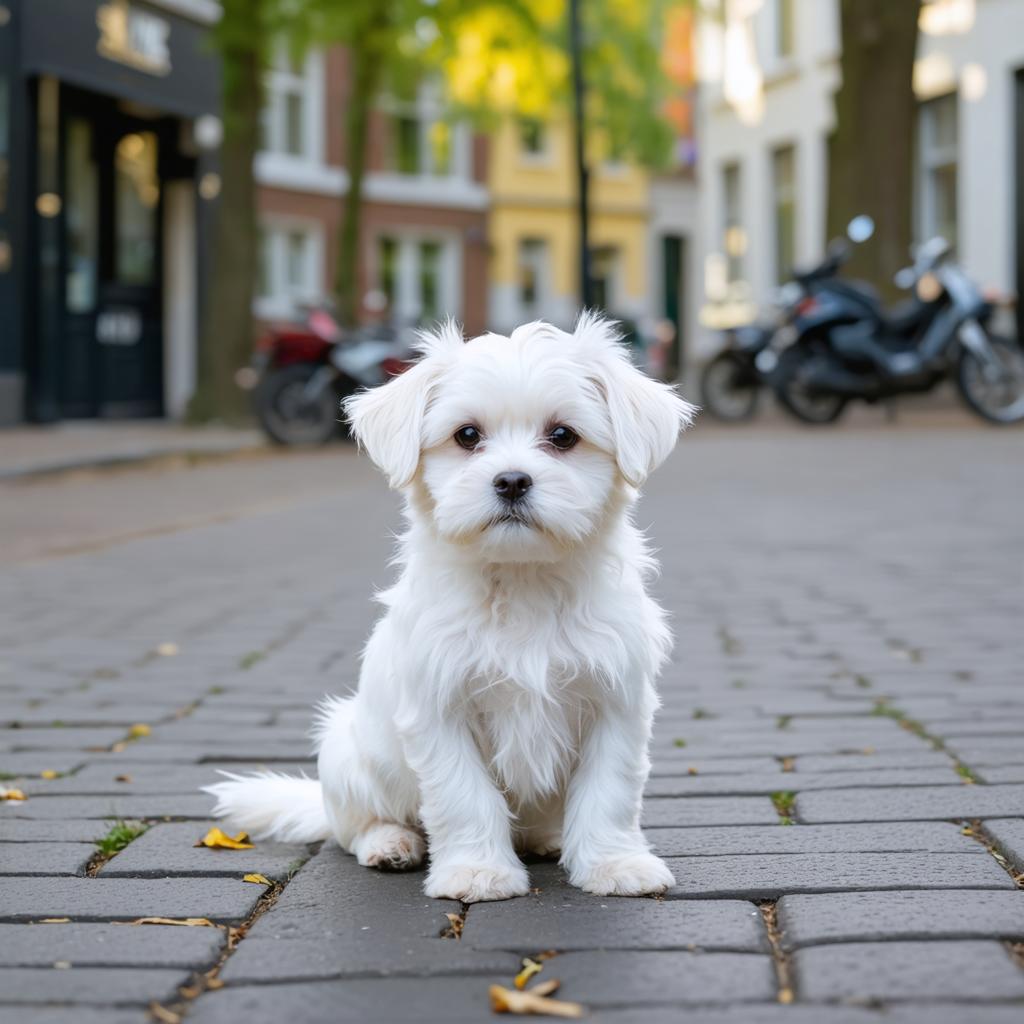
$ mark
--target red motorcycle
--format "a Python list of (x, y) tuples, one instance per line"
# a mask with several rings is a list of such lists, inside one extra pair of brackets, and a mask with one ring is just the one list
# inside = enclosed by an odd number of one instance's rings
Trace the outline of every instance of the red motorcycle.
[(360, 388), (378, 385), (411, 366), (411, 348), (400, 330), (379, 326), (344, 330), (327, 310), (315, 309), (310, 312), (304, 324), (273, 325), (260, 337), (254, 353), (251, 374), (255, 411), (262, 427), (273, 442), (284, 445), (316, 445), (326, 443), (343, 429), (339, 402)]

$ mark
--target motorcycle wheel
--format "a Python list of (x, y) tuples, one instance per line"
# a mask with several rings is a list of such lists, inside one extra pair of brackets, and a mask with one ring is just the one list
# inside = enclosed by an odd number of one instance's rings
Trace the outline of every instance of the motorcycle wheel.
[(988, 338), (992, 351), (1002, 370), (997, 380), (990, 376), (990, 368), (968, 349), (963, 349), (957, 366), (956, 381), (963, 400), (975, 413), (990, 423), (1008, 425), (1024, 421), (1024, 349), (1009, 339), (988, 334)]
[(312, 403), (304, 402), (304, 388), (318, 366), (309, 364), (300, 364), (267, 373), (257, 387), (254, 398), (256, 414), (262, 427), (272, 441), (279, 445), (296, 446), (322, 445), (338, 434), (341, 415), (334, 387), (326, 387)]
[(760, 395), (759, 384), (756, 374), (744, 358), (731, 351), (723, 351), (706, 364), (701, 374), (700, 387), (702, 406), (716, 418), (728, 422), (739, 422), (751, 419), (757, 411)]
[(807, 367), (816, 355), (801, 349), (787, 349), (781, 356), (773, 375), (775, 390), (780, 403), (788, 412), (801, 422), (814, 425), (823, 425), (832, 423), (839, 419), (846, 406), (848, 399), (844, 396), (832, 394), (815, 394), (806, 388), (803, 382)]

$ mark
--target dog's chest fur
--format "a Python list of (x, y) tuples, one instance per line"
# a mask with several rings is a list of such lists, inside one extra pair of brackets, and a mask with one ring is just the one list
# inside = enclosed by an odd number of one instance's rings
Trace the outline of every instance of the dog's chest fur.
[(524, 575), (494, 578), (487, 599), (478, 606), (466, 635), (471, 645), (466, 652), (471, 669), (464, 682), (464, 694), (475, 738), (498, 783), (519, 802), (536, 801), (561, 790), (573, 767), (596, 708), (625, 673), (621, 624), (612, 620), (610, 607), (604, 607), (599, 590), (583, 600), (578, 590), (565, 580)]

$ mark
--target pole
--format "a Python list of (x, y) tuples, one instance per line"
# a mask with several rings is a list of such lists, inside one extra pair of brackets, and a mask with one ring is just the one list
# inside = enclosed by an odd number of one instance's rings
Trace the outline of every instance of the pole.
[(581, 305), (585, 308), (591, 307), (593, 290), (590, 269), (589, 218), (589, 172), (586, 161), (585, 148), (585, 97), (584, 93), (582, 36), (580, 12), (580, 0), (569, 0), (570, 28), (570, 48), (572, 71), (573, 113), (577, 187), (579, 263), (579, 284)]

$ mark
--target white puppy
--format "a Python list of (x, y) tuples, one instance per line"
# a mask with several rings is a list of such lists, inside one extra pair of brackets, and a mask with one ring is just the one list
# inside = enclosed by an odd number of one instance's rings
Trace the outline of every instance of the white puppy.
[(653, 685), (671, 642), (662, 611), (644, 590), (655, 564), (630, 515), (639, 484), (667, 457), (695, 409), (666, 387), (633, 368), (610, 323), (585, 313), (571, 335), (539, 322), (520, 327), (508, 338), (490, 334), (466, 342), (453, 324), (423, 339), (423, 358), (404, 375), (347, 401), (347, 412), (358, 440), (406, 501), (407, 528), (400, 545), (401, 578), (379, 598), (386, 609), (366, 646), (357, 693), (325, 702), (316, 729), (319, 781), (270, 774), (238, 778), (208, 787), (219, 799), (215, 812), (255, 835), (303, 842), (333, 836), (365, 866), (406, 869), (420, 863), (430, 845), (426, 894), (472, 902), (526, 894), (529, 876), (516, 851), (558, 852), (572, 883), (592, 893), (630, 895), (661, 892), (674, 883), (668, 867), (652, 853), (640, 829), (641, 795), (649, 769), (647, 749), (657, 698)]

